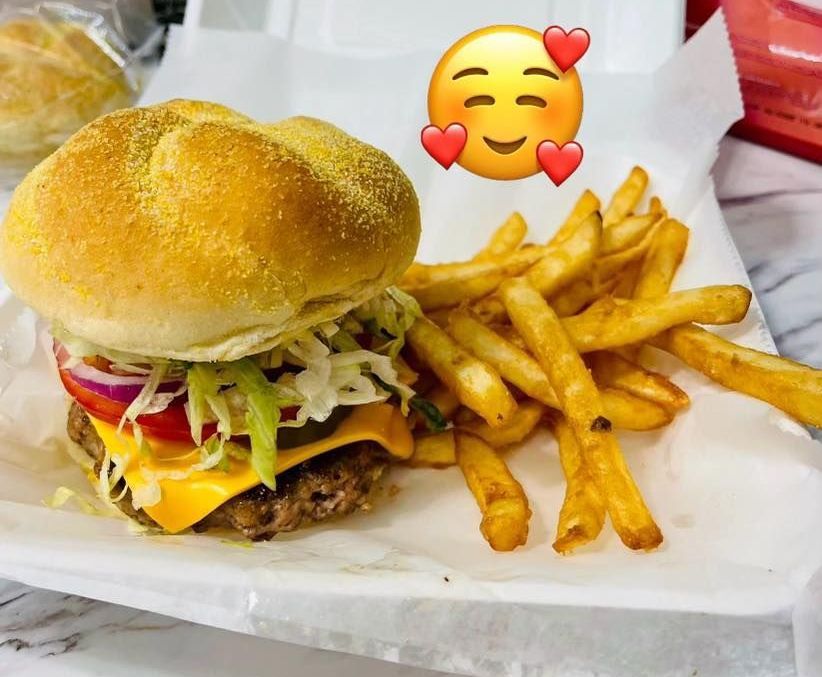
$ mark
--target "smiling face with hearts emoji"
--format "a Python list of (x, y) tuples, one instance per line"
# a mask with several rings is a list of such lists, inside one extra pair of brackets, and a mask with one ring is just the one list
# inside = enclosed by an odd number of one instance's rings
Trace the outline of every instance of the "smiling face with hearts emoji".
[(544, 169), (557, 184), (556, 177), (544, 165), (550, 163), (554, 154), (537, 150), (542, 142), (551, 141), (560, 149), (574, 138), (580, 125), (582, 113), (582, 87), (574, 65), (587, 48), (587, 32), (584, 46), (580, 44), (579, 35), (574, 30), (563, 40), (563, 35), (548, 34), (554, 27), (543, 33), (519, 26), (491, 26), (470, 33), (456, 43), (443, 55), (432, 76), (428, 93), (428, 110), (431, 124), (423, 130), (422, 141), (426, 150), (446, 168), (454, 161), (472, 173), (492, 179), (521, 179)]

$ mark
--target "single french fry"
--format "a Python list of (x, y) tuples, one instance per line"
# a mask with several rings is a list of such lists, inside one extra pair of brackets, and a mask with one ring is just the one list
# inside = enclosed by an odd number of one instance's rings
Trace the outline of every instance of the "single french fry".
[(739, 322), (745, 317), (751, 300), (751, 291), (740, 285), (717, 285), (675, 292), (659, 298), (632, 300), (618, 303), (607, 297), (593, 304), (583, 313), (562, 319), (563, 326), (579, 352), (589, 352), (634, 344), (644, 341), (674, 326), (691, 322), (720, 325)]
[(506, 220), (492, 235), (485, 247), (474, 256), (472, 260), (477, 261), (494, 261), (514, 251), (523, 241), (527, 233), (527, 225), (521, 214), (515, 211)]
[(456, 464), (456, 451), (454, 430), (447, 430), (443, 432), (421, 435), (415, 438), (415, 445), (413, 454), (406, 462), (409, 466), (418, 467), (445, 468)]
[(406, 337), (409, 344), (416, 354), (458, 398), (460, 402), (477, 413), (493, 427), (500, 427), (508, 421), (516, 409), (516, 402), (497, 373), (487, 364), (476, 358), (454, 341), (447, 333), (425, 318), (418, 318), (407, 332)]
[(601, 296), (613, 293), (620, 281), (620, 277), (616, 276), (608, 280), (595, 284), (591, 278), (582, 278), (568, 285), (549, 298), (549, 303), (560, 318), (574, 315)]
[(687, 248), (689, 233), (689, 229), (677, 220), (673, 219), (666, 219), (660, 226), (654, 234), (646, 254), (635, 285), (633, 294), (634, 298), (641, 299), (653, 298), (665, 295), (669, 292), (673, 279), (682, 261)]
[(661, 200), (658, 196), (653, 196), (650, 198), (648, 211), (651, 213), (655, 213), (663, 216), (664, 217), (667, 213), (665, 208)]
[(556, 538), (553, 544), (555, 551), (561, 554), (568, 554), (573, 550), (595, 540), (603, 528), (606, 513), (603, 501), (583, 461), (582, 452), (571, 428), (559, 412), (554, 412), (547, 418), (557, 440), (561, 465), (566, 482), (565, 496), (559, 515)]
[(492, 448), (479, 438), (463, 432), (456, 432), (456, 454), (457, 462), (482, 513), (480, 531), (491, 547), (498, 551), (510, 551), (526, 542), (528, 534), (528, 525), (531, 514), (527, 498), (520, 484), (513, 476), (504, 461)]
[(649, 371), (617, 354), (605, 351), (591, 353), (586, 356), (586, 362), (590, 365), (594, 379), (598, 385), (622, 389), (634, 395), (656, 403), (671, 412), (676, 412), (690, 405), (689, 395), (661, 374)]
[(662, 534), (653, 519), (629, 471), (611, 427), (611, 423), (605, 416), (600, 395), (586, 367), (556, 315), (540, 294), (524, 279), (510, 279), (501, 284), (500, 293), (512, 322), (534, 354), (553, 387), (565, 416), (581, 449), (584, 464), (594, 480), (616, 531), (625, 545), (632, 549), (654, 549), (662, 542)]
[(615, 429), (642, 431), (654, 430), (668, 425), (673, 421), (674, 413), (655, 402), (644, 399), (619, 388), (602, 387), (598, 384), (602, 404), (606, 417)]
[(426, 393), (425, 398), (437, 408), (445, 419), (451, 419), (454, 414), (461, 404), (456, 395), (443, 383), (439, 383)]
[(648, 178), (646, 171), (639, 166), (635, 166), (614, 194), (608, 206), (603, 214), (603, 225), (607, 227), (619, 222), (631, 213), (639, 202), (647, 186)]
[(495, 291), (498, 286), (507, 276), (501, 271), (496, 271), (466, 279), (456, 279), (436, 282), (415, 288), (405, 288), (405, 290), (415, 298), (423, 311), (427, 314), (432, 314), (441, 309), (452, 307), (464, 302), (482, 299)]
[(403, 276), (400, 286), (409, 290), (416, 289), (438, 283), (444, 283), (475, 278), (499, 273), (508, 276), (516, 275), (523, 271), (549, 252), (551, 248), (545, 245), (534, 245), (527, 247), (523, 247), (492, 261), (477, 261), (473, 260), (438, 264), (427, 264), (415, 263)]
[(533, 400), (526, 400), (518, 404), (517, 410), (506, 425), (498, 428), (492, 428), (486, 423), (478, 419), (464, 423), (458, 426), (459, 430), (468, 432), (482, 439), (493, 448), (498, 449), (521, 442), (536, 428), (546, 410), (544, 405)]
[(594, 212), (599, 212), (601, 206), (599, 198), (590, 190), (585, 190), (578, 199), (567, 218), (560, 226), (549, 242), (549, 245), (558, 245), (570, 237), (581, 223)]
[[(448, 330), (457, 342), (464, 346), (479, 359), (493, 367), (503, 379), (514, 385), (530, 397), (552, 408), (559, 408), (560, 404), (548, 378), (536, 360), (525, 349), (510, 342), (463, 310), (456, 310), (451, 314)], [(668, 411), (658, 405), (635, 396), (622, 390), (605, 388), (601, 393), (605, 414), (616, 428), (635, 430), (648, 430), (667, 425), (673, 419)]]
[[(599, 214), (595, 212), (585, 219), (577, 228), (574, 233), (558, 245), (549, 247), (549, 252), (530, 267), (523, 275), (543, 294), (549, 296), (588, 272), (599, 250), (602, 230)], [(504, 307), (497, 296), (491, 296), (475, 304), (474, 311), (486, 322), (497, 322), (505, 319)]]
[(661, 217), (655, 213), (628, 216), (603, 230), (600, 255), (605, 256), (619, 252), (639, 243)]
[(790, 360), (735, 344), (692, 324), (675, 327), (651, 340), (650, 344), (674, 355), (693, 368), (723, 386), (766, 402), (778, 408), (804, 423), (822, 428), (822, 371)]

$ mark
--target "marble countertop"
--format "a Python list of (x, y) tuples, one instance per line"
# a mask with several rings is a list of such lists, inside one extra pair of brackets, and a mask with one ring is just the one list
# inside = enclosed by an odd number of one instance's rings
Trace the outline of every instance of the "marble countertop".
[[(0, 675), (29, 676), (68, 675), (250, 675), (265, 674), (326, 676), (422, 676), (438, 674), (377, 661), (299, 647), (204, 627), (158, 615), (59, 593), (34, 589), (12, 582), (0, 582)], [(781, 354), (822, 368), (822, 304), (818, 291), (822, 286), (822, 167), (732, 138), (724, 139), (715, 172), (719, 200)]]

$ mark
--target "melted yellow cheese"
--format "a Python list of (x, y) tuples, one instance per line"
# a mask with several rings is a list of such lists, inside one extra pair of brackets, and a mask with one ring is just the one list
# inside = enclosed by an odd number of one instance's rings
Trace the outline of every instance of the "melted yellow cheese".
[[(259, 484), (260, 480), (248, 461), (230, 458), (228, 472), (217, 469), (195, 472), (183, 480), (164, 479), (159, 481), (162, 494), (159, 503), (143, 508), (148, 515), (170, 533), (179, 532), (197, 522), (228, 500)], [(330, 436), (309, 444), (279, 451), (276, 470), (278, 474), (322, 453), (359, 441), (373, 441), (398, 458), (407, 459), (413, 453), (413, 441), (405, 419), (397, 408), (383, 402), (355, 407)], [(123, 475), (130, 489), (136, 489), (147, 484), (141, 469), (152, 472), (185, 471), (200, 460), (199, 451), (192, 442), (177, 442), (151, 438), (152, 455), (148, 457), (141, 456), (132, 434), (125, 430), (118, 436), (115, 426), (91, 417), (91, 421), (103, 442), (112, 454), (128, 455), (129, 462)]]

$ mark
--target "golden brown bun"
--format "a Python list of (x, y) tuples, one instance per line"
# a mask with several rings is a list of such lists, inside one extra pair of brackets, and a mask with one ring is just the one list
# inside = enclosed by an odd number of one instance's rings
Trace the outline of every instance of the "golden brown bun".
[(132, 93), (121, 69), (80, 27), (70, 23), (33, 18), (19, 18), (0, 25), (0, 160), (9, 161), (19, 158), (39, 159), (55, 149), (72, 133), (100, 114), (128, 105)]
[(413, 260), (420, 232), (418, 201), (410, 181), (388, 156), (322, 121), (299, 117), (264, 126), (217, 104), (174, 100), (165, 104), (114, 112), (86, 126), (32, 172), (15, 191), (0, 239), (0, 269), (10, 287), (36, 310), (82, 338), (107, 347), (145, 355), (200, 361), (234, 359), (266, 349), (305, 328), (337, 317), (391, 285)]

